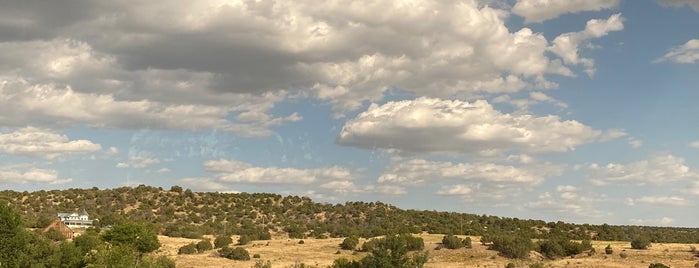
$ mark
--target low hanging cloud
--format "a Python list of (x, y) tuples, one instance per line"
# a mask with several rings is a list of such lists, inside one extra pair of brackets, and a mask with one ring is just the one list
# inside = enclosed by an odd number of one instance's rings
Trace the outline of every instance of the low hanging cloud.
[(675, 206), (685, 206), (689, 204), (688, 200), (684, 198), (675, 196), (644, 196), (639, 198), (630, 200), (632, 204), (643, 203), (648, 204), (659, 205), (666, 206), (664, 205)]
[(572, 0), (562, 1), (540, 0), (518, 0), (512, 9), (513, 13), (525, 18), (525, 23), (537, 23), (558, 17), (561, 15), (568, 13), (577, 13), (585, 11), (599, 11), (605, 9), (611, 9), (617, 7), (621, 0)]
[(88, 140), (70, 140), (67, 136), (56, 133), (49, 130), (32, 127), (21, 128), (9, 133), (0, 133), (0, 153), (33, 157), (42, 157), (48, 159), (54, 159), (69, 155), (89, 153), (101, 150), (101, 146)]
[(204, 167), (206, 171), (212, 173), (220, 183), (238, 183), (261, 184), (309, 184), (318, 182), (341, 181), (353, 180), (353, 176), (348, 169), (337, 166), (323, 168), (309, 169), (305, 169), (274, 167), (257, 167), (248, 163), (232, 160), (219, 159), (221, 160), (212, 160), (205, 162)]
[(694, 39), (687, 41), (684, 45), (670, 49), (664, 56), (654, 61), (655, 62), (671, 61), (677, 63), (692, 64), (699, 60), (699, 39)]
[(160, 159), (142, 156), (130, 156), (127, 162), (121, 162), (117, 163), (116, 167), (121, 168), (145, 168), (152, 165), (158, 164), (162, 161), (158, 160)]
[(539, 196), (536, 200), (524, 204), (524, 207), (528, 209), (547, 211), (578, 217), (589, 218), (589, 217), (598, 218), (609, 216), (612, 214), (595, 209), (598, 207), (598, 203), (603, 202), (602, 198), (596, 197), (591, 197), (590, 194), (580, 194), (580, 191), (577, 187), (569, 185), (560, 185), (556, 187), (555, 192), (545, 192)]
[(22, 166), (0, 166), (0, 183), (21, 184), (26, 184), (30, 183), (37, 184), (62, 184), (71, 182), (73, 180), (69, 178), (59, 178), (56, 170)]
[[(188, 130), (217, 129), (228, 131), (244, 136), (263, 136), (272, 134), (268, 127), (291, 121), (297, 121), (301, 119), (296, 113), (283, 118), (275, 118), (268, 116), (264, 117), (264, 111), (256, 111), (254, 118), (250, 115), (254, 110), (246, 108), (189, 104), (180, 104), (174, 105), (144, 100), (134, 101), (116, 100), (113, 95), (100, 95), (77, 92), (69, 87), (59, 87), (53, 84), (34, 85), (24, 80), (9, 79), (0, 83), (0, 123), (7, 125), (25, 125), (29, 123), (53, 127), (66, 127), (82, 124), (97, 128), (151, 129)], [(245, 109), (238, 117), (237, 121), (231, 122), (225, 117), (239, 109)]]
[(629, 183), (643, 185), (648, 183), (655, 184), (663, 184), (671, 182), (686, 181), (694, 181), (699, 179), (699, 173), (686, 165), (684, 159), (670, 154), (658, 154), (647, 159), (625, 164), (619, 163), (610, 163), (605, 165), (593, 164), (589, 166), (589, 177), (596, 185), (603, 185), (611, 183)]
[(575, 120), (562, 120), (557, 116), (552, 115), (544, 116), (509, 114), (499, 112), (483, 99), (472, 103), (458, 100), (445, 100), (422, 97), (414, 100), (389, 102), (382, 105), (372, 104), (366, 111), (347, 121), (337, 139), (337, 143), (341, 145), (372, 149), (380, 148), (410, 153), (472, 153), (484, 150), (516, 150), (533, 153), (556, 152), (564, 152), (573, 150), (578, 146), (595, 141), (602, 137), (602, 131), (594, 129)]
[(462, 163), (440, 162), (429, 161), (421, 159), (415, 159), (391, 165), (379, 178), (377, 182), (398, 185), (417, 185), (442, 181), (447, 179), (496, 183), (517, 183), (534, 185), (543, 182), (548, 174), (548, 176), (558, 173), (555, 169), (544, 172), (541, 168), (537, 171), (517, 167), (501, 165), (489, 163)]

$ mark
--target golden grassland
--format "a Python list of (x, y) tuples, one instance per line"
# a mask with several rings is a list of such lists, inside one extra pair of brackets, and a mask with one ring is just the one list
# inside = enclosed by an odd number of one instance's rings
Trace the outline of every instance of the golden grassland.
[[(647, 250), (632, 250), (629, 242), (599, 241), (591, 242), (597, 253), (591, 256), (585, 253), (576, 256), (553, 260), (545, 260), (536, 254), (532, 254), (529, 260), (513, 260), (499, 256), (496, 251), (488, 250), (478, 242), (481, 238), (477, 236), (471, 236), (473, 247), (454, 250), (444, 249), (438, 250), (434, 249), (441, 243), (443, 235), (429, 234), (422, 234), (425, 244), (425, 248), (429, 253), (429, 260), (425, 267), (494, 267), (504, 267), (508, 263), (512, 262), (518, 267), (527, 267), (531, 263), (541, 262), (547, 267), (632, 267), (643, 268), (648, 267), (651, 263), (660, 262), (671, 267), (693, 267), (699, 261), (699, 257), (690, 252), (690, 244), (655, 243)], [(367, 253), (357, 253), (347, 250), (340, 250), (338, 245), (342, 242), (342, 238), (322, 239), (303, 239), (305, 244), (299, 244), (299, 239), (278, 238), (267, 241), (255, 241), (243, 247), (249, 252), (251, 257), (255, 254), (259, 254), (261, 258), (248, 261), (234, 261), (218, 257), (216, 251), (190, 255), (177, 255), (178, 248), (187, 244), (199, 241), (195, 239), (177, 238), (158, 236), (162, 246), (158, 253), (175, 259), (178, 267), (252, 267), (256, 260), (270, 261), (273, 267), (287, 267), (301, 263), (322, 267), (330, 266), (335, 259), (343, 257), (353, 259), (360, 259)], [(604, 248), (608, 245), (612, 246), (614, 253), (608, 255), (604, 253)], [(237, 241), (237, 237), (233, 237), (233, 241)]]

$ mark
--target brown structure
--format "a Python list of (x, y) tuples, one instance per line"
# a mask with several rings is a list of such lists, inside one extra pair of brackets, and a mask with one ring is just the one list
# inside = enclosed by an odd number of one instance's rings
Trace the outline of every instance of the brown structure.
[(62, 220), (57, 218), (41, 232), (44, 233), (48, 232), (50, 229), (54, 229), (58, 231), (66, 237), (66, 239), (73, 239), (74, 235), (74, 234), (73, 230), (64, 223), (61, 221)]

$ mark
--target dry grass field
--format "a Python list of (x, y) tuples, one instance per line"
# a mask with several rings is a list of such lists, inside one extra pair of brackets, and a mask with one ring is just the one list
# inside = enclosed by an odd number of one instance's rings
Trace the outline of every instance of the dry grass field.
[[(592, 241), (597, 253), (591, 256), (586, 254), (555, 260), (541, 260), (534, 254), (530, 260), (513, 260), (498, 256), (497, 252), (488, 250), (478, 242), (481, 238), (476, 236), (472, 237), (473, 248), (467, 249), (450, 250), (446, 249), (434, 250), (441, 241), (443, 235), (436, 235), (424, 234), (425, 247), (429, 252), (429, 260), (425, 267), (494, 267), (504, 268), (507, 263), (512, 262), (518, 267), (527, 267), (531, 263), (541, 262), (547, 267), (631, 267), (644, 268), (655, 262), (661, 262), (672, 267), (694, 267), (699, 258), (690, 253), (690, 244), (653, 244), (649, 250), (632, 250), (629, 242), (616, 242)], [(361, 258), (364, 253), (355, 254), (351, 251), (339, 250), (338, 244), (343, 240), (339, 239), (304, 239), (305, 244), (299, 244), (299, 239), (276, 239), (268, 241), (255, 241), (243, 247), (249, 251), (250, 255), (259, 254), (262, 261), (271, 261), (273, 267), (287, 267), (300, 263), (322, 267), (330, 266), (334, 260), (341, 257), (352, 258)], [(188, 255), (177, 255), (177, 249), (182, 246), (199, 240), (160, 236), (159, 239), (163, 246), (159, 252), (175, 259), (178, 267), (252, 267), (256, 259), (249, 261), (235, 261), (217, 257), (215, 251), (200, 254)], [(608, 255), (604, 253), (604, 249), (610, 243), (615, 253)], [(236, 236), (233, 241), (238, 241)], [(622, 252), (625, 257), (621, 258)]]

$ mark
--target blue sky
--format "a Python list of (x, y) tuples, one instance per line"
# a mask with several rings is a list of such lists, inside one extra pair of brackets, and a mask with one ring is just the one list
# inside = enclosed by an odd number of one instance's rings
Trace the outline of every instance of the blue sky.
[(112, 188), (127, 185), (180, 186), (198, 191), (263, 192), (308, 196), (319, 202), (383, 201), (405, 208), (449, 211), (585, 223), (697, 226), (699, 203), (699, 48), (699, 0), (620, 1), (578, 0), (383, 1), (373, 4), (361, 1), (152, 1), (136, 4), (125, 1), (25, 1), (3, 3), (0, 22), (0, 189), (22, 190), (81, 188)]

